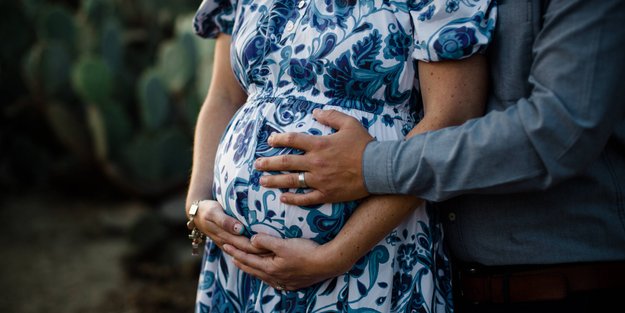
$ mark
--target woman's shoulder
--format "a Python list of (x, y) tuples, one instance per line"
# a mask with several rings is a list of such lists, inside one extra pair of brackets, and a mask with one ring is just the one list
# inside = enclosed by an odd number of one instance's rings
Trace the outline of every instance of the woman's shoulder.
[(428, 62), (433, 61), (462, 59), (483, 51), (491, 41), (497, 14), (497, 5), (495, 0), (433, 0), (429, 1), (407, 1), (404, 9), (410, 13), (414, 29), (415, 48), (413, 56), (417, 59)]
[(193, 27), (196, 33), (205, 38), (215, 38), (219, 32), (231, 35), (233, 30), (236, 13), (237, 4), (238, 0), (203, 0), (195, 14)]

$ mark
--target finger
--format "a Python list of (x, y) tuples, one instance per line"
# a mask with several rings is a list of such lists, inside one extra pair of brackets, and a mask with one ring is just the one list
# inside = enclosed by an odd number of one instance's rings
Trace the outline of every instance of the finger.
[[(284, 154), (284, 155), (262, 158), (258, 158), (254, 163), (256, 170), (261, 171), (307, 171), (309, 167), (308, 157), (304, 155), (300, 155)], [(265, 177), (263, 176), (261, 180)]]
[(338, 111), (332, 109), (324, 110), (318, 109), (313, 110), (313, 115), (316, 120), (322, 124), (323, 124), (337, 130), (345, 127), (352, 123), (356, 122), (359, 123), (356, 119), (348, 115)]
[(327, 199), (323, 193), (317, 190), (310, 191), (312, 192), (302, 194), (288, 193), (281, 194), (280, 201), (284, 203), (299, 206), (305, 206), (316, 205), (331, 202)]
[(265, 234), (260, 233), (253, 236), (250, 241), (253, 246), (259, 249), (271, 251), (276, 255), (280, 255), (288, 239), (284, 239)]
[(242, 263), (235, 259), (234, 258), (233, 262), (235, 266), (236, 266), (243, 271), (263, 281), (268, 284), (275, 289), (278, 287), (276, 283), (277, 279), (273, 278), (261, 271), (254, 268), (248, 266)]
[(246, 252), (246, 253), (259, 255), (268, 253), (270, 251), (254, 246), (248, 238), (243, 236), (233, 235), (224, 232), (220, 237), (222, 244), (226, 244), (231, 245), (242, 251)]
[[(277, 283), (282, 281), (278, 279), (269, 275), (262, 271), (251, 267), (244, 264), (233, 258), (233, 264), (243, 271), (251, 275), (256, 277), (269, 285), (273, 288), (279, 290)], [(284, 290), (293, 290), (295, 289), (285, 283), (280, 287), (284, 287)]]
[(260, 181), (260, 183), (263, 187), (270, 188), (299, 188), (298, 173), (291, 173), (289, 174), (284, 174), (263, 176)]
[(204, 219), (197, 227), (209, 238), (214, 242), (220, 247), (224, 244), (230, 244), (236, 247), (249, 253), (260, 254), (267, 253), (267, 251), (257, 248), (253, 246), (248, 238), (244, 236), (231, 234), (226, 231), (220, 226), (216, 224), (209, 220)]
[(316, 136), (303, 133), (288, 132), (286, 133), (274, 133), (268, 138), (268, 142), (270, 146), (275, 147), (289, 147), (306, 151), (310, 150), (316, 142), (317, 138)]
[[(244, 229), (242, 224), (237, 220), (227, 215), (219, 203), (215, 201), (206, 201), (200, 203), (201, 207), (204, 202), (205, 204), (204, 206), (208, 213), (205, 215), (205, 219), (217, 225), (224, 230), (232, 234), (237, 235), (241, 235)], [(202, 209), (202, 207), (199, 208)]]
[(268, 256), (260, 256), (253, 254), (247, 253), (244, 251), (237, 249), (233, 246), (226, 244), (223, 246), (223, 250), (227, 253), (234, 259), (243, 265), (249, 267), (258, 272), (262, 272), (264, 276), (270, 275), (273, 271), (271, 270), (275, 267), (270, 263), (274, 255)]
[[(253, 266), (248, 265), (245, 261), (248, 255), (243, 251), (237, 249), (231, 245), (225, 244), (222, 248), (224, 252), (225, 252), (232, 257), (233, 263), (243, 271), (269, 283), (272, 281), (276, 281), (276, 279), (272, 277), (267, 273), (261, 269)], [(269, 260), (272, 256), (268, 256), (264, 257), (258, 257), (261, 258), (265, 258)]]

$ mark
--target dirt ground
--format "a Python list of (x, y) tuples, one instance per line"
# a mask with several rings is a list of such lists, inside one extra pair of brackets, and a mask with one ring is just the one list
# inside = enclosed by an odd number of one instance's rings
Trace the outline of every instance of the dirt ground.
[(162, 203), (150, 204), (141, 201), (127, 200), (87, 199), (65, 195), (35, 193), (19, 195), (3, 196), (0, 200), (0, 245), (2, 253), (0, 260), (0, 313), (33, 313), (37, 312), (70, 313), (91, 313), (192, 312), (200, 263), (199, 257), (191, 256), (182, 211), (182, 197), (178, 196)]

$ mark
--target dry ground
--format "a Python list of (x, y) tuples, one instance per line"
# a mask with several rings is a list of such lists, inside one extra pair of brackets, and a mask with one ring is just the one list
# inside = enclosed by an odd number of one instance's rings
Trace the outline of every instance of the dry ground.
[(93, 199), (88, 200), (66, 195), (50, 194), (3, 195), (0, 199), (0, 246), (2, 253), (0, 260), (0, 312), (9, 313), (77, 313), (192, 312), (199, 267), (199, 258), (191, 257), (181, 214), (178, 208), (181, 203), (178, 197), (163, 204), (149, 205), (142, 201)]

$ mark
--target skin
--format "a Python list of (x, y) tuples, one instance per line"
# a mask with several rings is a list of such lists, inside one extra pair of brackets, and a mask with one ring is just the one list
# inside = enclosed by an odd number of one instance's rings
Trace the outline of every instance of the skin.
[[(412, 196), (398, 195), (368, 196), (362, 175), (362, 154), (367, 143), (373, 139), (356, 119), (332, 110), (316, 110), (313, 115), (319, 122), (336, 129), (336, 133), (326, 136), (311, 136), (293, 133), (274, 135), (270, 140), (271, 146), (289, 146), (307, 151), (303, 156), (286, 155), (258, 160), (255, 165), (259, 170), (306, 171), (306, 183), (314, 190), (304, 195), (284, 194), (281, 201), (296, 205), (342, 201), (366, 198), (333, 241), (320, 245), (306, 239), (282, 239), (260, 234), (248, 239), (237, 234), (243, 225), (225, 214), (217, 202), (208, 200), (202, 201), (198, 213), (199, 219), (198, 228), (234, 259), (234, 263), (244, 271), (259, 278), (273, 286), (283, 285), (288, 290), (299, 289), (344, 273), (423, 202)], [(483, 56), (475, 56), (461, 61), (418, 64), (426, 117), (409, 133), (408, 137), (427, 131), (455, 125), (482, 114), (486, 91), (486, 64)], [(212, 167), (218, 141), (227, 123), (218, 121), (228, 121), (246, 97), (229, 69), (224, 68), (229, 62), (218, 61), (229, 55), (229, 37), (222, 35), (217, 39), (215, 77), (224, 78), (213, 81), (198, 120), (195, 139), (194, 162), (187, 202), (187, 209), (194, 199), (207, 199), (212, 181)], [(297, 187), (297, 173), (262, 177), (260, 183), (267, 187)], [(225, 107), (214, 112), (215, 107)], [(470, 87), (466, 81), (473, 81)]]
[[(187, 215), (192, 202), (201, 199), (210, 199), (210, 192), (213, 181), (213, 166), (219, 140), (229, 121), (238, 109), (246, 101), (247, 96), (238, 84), (230, 68), (230, 62), (214, 62), (213, 77), (218, 78), (212, 80), (207, 96), (201, 108), (196, 126), (194, 141), (193, 163), (189, 187), (187, 195), (186, 208)], [(252, 253), (261, 251), (252, 246), (248, 238), (239, 236), (239, 230), (243, 229), (240, 223), (224, 214), (220, 205), (215, 201), (206, 200), (201, 202), (195, 219), (197, 227), (220, 247), (226, 242)], [(220, 34), (216, 40), (214, 56), (216, 60), (228, 60), (230, 51), (230, 36)]]
[[(304, 194), (284, 193), (280, 200), (285, 203), (304, 206), (322, 203), (347, 201), (359, 199), (369, 195), (365, 185), (361, 166), (363, 153), (366, 146), (373, 139), (357, 121), (344, 114), (331, 110), (316, 113), (315, 118), (337, 129), (336, 133), (326, 136), (314, 136), (297, 133), (276, 134), (270, 138), (269, 144), (275, 147), (296, 147), (306, 151), (305, 155), (288, 155), (259, 159), (255, 163), (256, 169), (262, 171), (293, 171), (293, 174), (265, 176), (261, 178), (261, 184), (266, 187), (277, 188), (297, 187), (297, 172), (305, 171), (306, 184), (315, 191)], [(421, 132), (460, 124), (466, 120), (483, 115), (487, 84), (486, 61), (483, 56), (477, 55), (465, 60), (431, 63), (419, 62), (419, 74), (425, 113), (425, 117), (413, 131)]]

